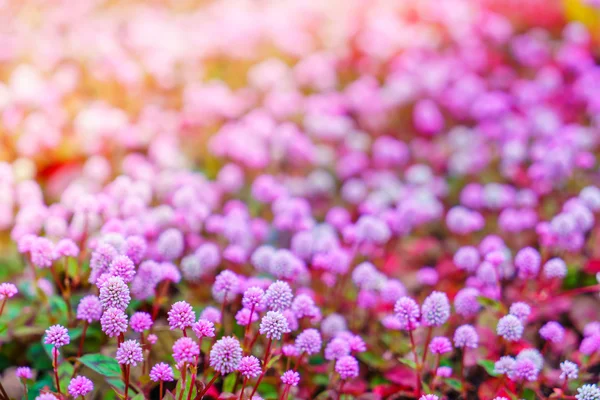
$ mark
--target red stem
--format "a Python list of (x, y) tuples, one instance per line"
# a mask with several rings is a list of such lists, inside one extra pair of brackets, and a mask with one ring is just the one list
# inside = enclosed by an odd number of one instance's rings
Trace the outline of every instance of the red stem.
[(55, 346), (53, 349), (53, 354), (54, 362), (53, 362), (57, 391), (60, 396), (61, 394), (60, 383), (59, 379), (58, 370), (58, 350)]
[(124, 400), (127, 400), (128, 398), (129, 385), (130, 371), (130, 365), (127, 365), (123, 367), (124, 369), (125, 383)]
[(259, 378), (257, 381), (249, 398), (252, 399), (258, 388), (258, 387), (262, 380), (266, 372), (272, 343), (272, 339), (273, 338), (269, 339), (265, 353), (263, 364), (263, 369)]
[(85, 321), (79, 346), (78, 353), (78, 358), (81, 357), (83, 350), (84, 343), (86, 334), (88, 327), (88, 323), (89, 322)]
[(214, 376), (211, 380), (206, 386), (200, 394), (199, 397), (201, 399), (213, 384), (216, 380), (218, 378), (219, 374), (217, 371)]

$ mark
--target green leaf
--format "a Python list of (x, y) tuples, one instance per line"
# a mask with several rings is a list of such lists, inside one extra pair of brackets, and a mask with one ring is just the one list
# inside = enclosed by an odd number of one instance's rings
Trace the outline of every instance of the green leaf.
[(231, 373), (233, 374), (226, 375), (228, 376), (224, 379), (222, 392), (223, 391), (224, 392), (233, 393), (236, 380), (236, 374)]
[(271, 358), (268, 363), (267, 365), (267, 369), (271, 368), (281, 357), (281, 355), (277, 355), (277, 356)]
[(495, 300), (482, 296), (478, 296), (477, 299), (480, 304), (485, 307), (489, 307), (499, 311), (506, 311), (505, 306), (501, 303)]
[(313, 383), (319, 386), (327, 386), (330, 382), (330, 378), (326, 375), (322, 374), (318, 374), (313, 377)]
[(47, 388), (45, 389), (50, 389), (53, 387), (52, 378), (50, 375), (46, 375), (41, 378), (39, 378), (33, 385), (29, 386), (27, 400), (35, 400), (36, 397), (39, 396), (41, 390)]
[(117, 392), (120, 393), (124, 393), (125, 387), (123, 380), (119, 377), (108, 377), (104, 380)]
[(410, 359), (403, 358), (399, 358), (398, 361), (405, 365), (414, 370), (416, 370), (416, 366), (417, 368), (415, 361), (414, 361)]
[(71, 379), (74, 374), (74, 368), (72, 364), (68, 362), (64, 361), (58, 366), (58, 372), (60, 385), (63, 392), (66, 391)]
[(48, 370), (52, 368), (52, 364), (51, 360), (48, 356), (41, 342), (34, 342), (27, 350), (26, 357), (32, 367), (39, 371)]
[(484, 368), (489, 375), (496, 377), (498, 374), (495, 373), (495, 365), (494, 361), (488, 360), (479, 360), (477, 364)]
[(462, 391), (462, 384), (459, 380), (455, 379), (447, 379), (446, 378), (445, 383), (449, 385), (449, 386), (457, 391)]
[(269, 383), (265, 382), (263, 382), (259, 385), (258, 392), (259, 393), (261, 393), (263, 398), (266, 399), (278, 399), (278, 393), (277, 388), (273, 385)]
[(138, 394), (134, 396), (131, 400), (144, 400), (145, 398), (144, 394), (142, 393), (138, 393)]
[(118, 377), (120, 380), (121, 374), (121, 369), (118, 363), (114, 358), (100, 354), (87, 354), (80, 358), (79, 357), (79, 361), (86, 366), (98, 373), (106, 377)]
[(534, 400), (536, 399), (536, 395), (534, 391), (531, 389), (525, 389), (523, 392), (522, 397), (523, 395), (523, 399), (528, 400)]

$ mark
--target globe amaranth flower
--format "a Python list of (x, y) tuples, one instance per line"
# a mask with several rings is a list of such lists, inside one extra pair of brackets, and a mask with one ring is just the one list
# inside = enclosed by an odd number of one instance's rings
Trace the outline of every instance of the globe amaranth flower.
[(324, 353), (325, 359), (329, 361), (338, 359), (343, 356), (350, 355), (350, 347), (348, 341), (342, 338), (334, 338), (329, 342), (325, 348), (325, 352)]
[(81, 299), (78, 305), (77, 310), (77, 319), (85, 321), (89, 323), (100, 320), (102, 313), (102, 305), (98, 297), (94, 295), (87, 295)]
[(200, 318), (199, 320), (192, 325), (192, 329), (199, 340), (205, 337), (215, 337), (215, 328), (213, 323), (205, 319)]
[(464, 270), (468, 272), (474, 272), (477, 268), (480, 262), (480, 258), (479, 251), (475, 247), (471, 246), (465, 246), (458, 249), (453, 258), (454, 264), (459, 268)]
[(431, 341), (429, 345), (429, 350), (434, 354), (443, 354), (448, 353), (452, 351), (452, 344), (448, 338), (439, 336), (441, 337), (434, 337)]
[(196, 358), (200, 353), (199, 347), (195, 341), (188, 337), (182, 337), (175, 342), (172, 348), (173, 353), (173, 357), (177, 363), (194, 363)]
[(462, 316), (467, 317), (476, 315), (480, 311), (481, 305), (478, 299), (481, 293), (477, 289), (468, 287), (460, 290), (456, 295), (454, 299), (454, 306), (456, 313)]
[(130, 319), (130, 325), (133, 331), (138, 332), (142, 332), (151, 328), (153, 324), (153, 320), (150, 314), (146, 312), (135, 312)]
[(30, 247), (30, 251), (31, 261), (34, 265), (40, 268), (49, 268), (52, 264), (54, 260), (54, 245), (49, 239), (41, 237), (37, 237), (32, 242)]
[(349, 345), (352, 352), (356, 352), (358, 353), (365, 352), (367, 349), (366, 343), (364, 341), (359, 335), (353, 335), (347, 339), (347, 341)]
[(184, 330), (193, 324), (195, 320), (195, 313), (192, 308), (186, 301), (180, 301), (173, 304), (168, 314), (168, 319), (169, 325), (171, 330), (179, 329)]
[(212, 287), (212, 292), (214, 299), (220, 302), (230, 302), (235, 299), (238, 293), (240, 284), (240, 280), (238, 276), (234, 273), (228, 270), (223, 270), (215, 279), (215, 281)]
[(541, 371), (543, 367), (544, 363), (544, 359), (541, 353), (536, 349), (532, 348), (528, 348), (520, 351), (516, 358), (517, 361), (523, 359), (527, 359), (531, 360), (539, 371)]
[(345, 356), (338, 359), (335, 364), (335, 371), (339, 374), (341, 379), (344, 380), (355, 378), (359, 375), (359, 365), (357, 360), (352, 356)]
[(50, 393), (43, 393), (36, 397), (35, 400), (58, 400), (58, 398), (52, 394)]
[(184, 240), (182, 232), (174, 228), (170, 228), (161, 233), (158, 239), (157, 244), (157, 250), (163, 260), (167, 261), (174, 260), (178, 258), (182, 255), (184, 248)]
[(214, 307), (210, 306), (207, 306), (201, 313), (199, 318), (204, 319), (214, 324), (217, 324), (221, 322), (221, 318), (222, 318), (220, 310)]
[(31, 368), (29, 367), (18, 367), (16, 370), (15, 374), (18, 379), (22, 379), (26, 380), (31, 379), (33, 378), (33, 374)]
[(446, 294), (441, 292), (432, 292), (425, 300), (421, 309), (422, 323), (426, 326), (430, 326), (435, 327), (443, 325), (448, 319), (450, 315), (450, 306), (448, 298)]
[(578, 378), (578, 365), (573, 362), (567, 360), (560, 363), (560, 367), (561, 371), (560, 379), (566, 379), (573, 380)]
[(70, 337), (67, 329), (60, 325), (53, 325), (46, 330), (45, 333), (46, 334), (45, 343), (53, 345), (55, 348), (59, 348), (65, 345), (70, 343)]
[(136, 273), (135, 266), (133, 262), (127, 256), (123, 255), (117, 255), (112, 261), (109, 267), (109, 272), (111, 275), (120, 277), (125, 283), (130, 283), (133, 279)]
[(168, 364), (164, 363), (156, 363), (152, 368), (149, 375), (151, 380), (154, 382), (160, 382), (158, 381), (166, 382), (170, 382), (174, 380), (174, 376), (172, 368)]
[(516, 316), (510, 314), (505, 316), (500, 319), (497, 325), (497, 334), (501, 336), (506, 340), (511, 341), (515, 341), (520, 340), (524, 330), (524, 327), (522, 323)]
[(18, 289), (17, 288), (14, 284), (10, 283), (1, 283), (0, 286), (0, 300), (5, 300), (3, 299), (11, 298), (17, 294), (18, 293)]
[(242, 355), (242, 349), (238, 340), (233, 337), (223, 337), (214, 344), (210, 352), (210, 366), (217, 372), (224, 375), (237, 370), (241, 361)]
[(121, 344), (117, 350), (116, 355), (116, 359), (120, 365), (136, 365), (144, 360), (143, 353), (140, 343), (136, 340), (126, 340)]
[(439, 400), (439, 397), (435, 395), (431, 394), (426, 394), (428, 395), (423, 395), (418, 399), (421, 400)]
[(562, 325), (555, 321), (549, 321), (540, 328), (539, 333), (542, 338), (546, 340), (550, 341), (554, 343), (559, 343), (563, 341), (565, 336), (565, 330)]
[(106, 280), (106, 281), (101, 287), (99, 297), (101, 303), (104, 309), (113, 308), (117, 308), (121, 310), (125, 310), (129, 304), (130, 300), (131, 300), (129, 288), (122, 278), (117, 276), (112, 276)]
[(295, 341), (296, 347), (300, 353), (300, 354), (305, 353), (309, 355), (315, 354), (321, 351), (322, 343), (322, 339), (320, 333), (315, 329), (310, 328), (305, 330), (298, 335)]
[(246, 326), (249, 325), (258, 320), (259, 316), (258, 317), (258, 313), (254, 312), (246, 308), (243, 308), (237, 312), (235, 316), (236, 321), (238, 325), (242, 326)]
[(441, 366), (437, 368), (435, 372), (435, 375), (443, 378), (447, 378), (452, 376), (452, 368), (450, 367), (445, 366)]
[(531, 307), (527, 304), (523, 302), (516, 302), (511, 305), (509, 309), (509, 314), (513, 315), (520, 319), (523, 322), (525, 322), (530, 314), (531, 314)]
[(282, 312), (283, 311), (290, 308), (292, 303), (293, 295), (292, 291), (288, 283), (281, 281), (276, 281), (268, 287), (265, 293), (265, 299), (267, 306), (269, 310)]
[(417, 328), (419, 324), (420, 311), (418, 304), (414, 300), (409, 297), (404, 296), (397, 301), (394, 307), (394, 312), (396, 316), (400, 322), (402, 329), (409, 330), (413, 330)]
[(496, 374), (500, 374), (505, 375), (511, 373), (513, 369), (516, 362), (516, 360), (512, 357), (508, 356), (504, 356), (494, 363), (494, 371)]
[(92, 381), (87, 378), (83, 376), (75, 376), (70, 382), (68, 386), (68, 390), (69, 394), (75, 398), (80, 396), (84, 396), (93, 390), (94, 385), (93, 385)]
[(152, 344), (152, 345), (158, 342), (158, 338), (157, 335), (153, 334), (149, 334), (147, 337), (147, 339), (148, 343)]
[(518, 271), (520, 279), (531, 278), (535, 277), (538, 273), (540, 268), (541, 261), (541, 257), (538, 251), (530, 247), (527, 247), (520, 250), (516, 255), (514, 260), (514, 264)]
[(594, 384), (586, 384), (581, 387), (577, 389), (578, 394), (574, 397), (578, 400), (600, 400), (600, 389)]
[(558, 258), (552, 258), (545, 263), (543, 268), (544, 276), (549, 279), (557, 278), (558, 279), (562, 279), (566, 276), (567, 272), (567, 265), (562, 259)]
[(299, 373), (292, 370), (288, 370), (282, 374), (281, 379), (282, 384), (290, 386), (294, 386), (294, 387), (298, 385), (300, 381), (300, 375)]
[(244, 378), (249, 379), (257, 377), (261, 374), (262, 369), (261, 368), (260, 362), (256, 357), (252, 356), (246, 356), (241, 358), (238, 369), (241, 374)]
[(516, 381), (533, 381), (537, 380), (539, 370), (533, 361), (524, 357), (523, 359), (517, 359), (512, 369), (508, 374), (509, 379)]
[(276, 311), (269, 311), (262, 319), (260, 325), (259, 332), (264, 335), (269, 339), (273, 339), (278, 340), (281, 338), (282, 334), (290, 332), (288, 321), (285, 316), (281, 313)]
[(103, 332), (110, 337), (115, 337), (127, 331), (128, 324), (127, 315), (120, 309), (112, 307), (108, 309), (103, 313), (100, 321)]
[(470, 325), (462, 325), (456, 329), (453, 339), (455, 347), (460, 348), (477, 348), (478, 344), (479, 337), (475, 329)]
[(292, 303), (291, 308), (297, 318), (300, 319), (304, 317), (311, 318), (318, 315), (319, 311), (314, 302), (312, 298), (306, 294), (298, 294)]
[(147, 248), (147, 242), (143, 237), (139, 236), (129, 236), (126, 240), (124, 251), (125, 255), (136, 265), (139, 265), (142, 261), (146, 254)]
[(254, 286), (249, 288), (245, 291), (243, 295), (242, 302), (243, 307), (250, 309), (254, 309), (256, 311), (260, 311), (263, 300), (265, 294), (264, 290), (259, 287)]

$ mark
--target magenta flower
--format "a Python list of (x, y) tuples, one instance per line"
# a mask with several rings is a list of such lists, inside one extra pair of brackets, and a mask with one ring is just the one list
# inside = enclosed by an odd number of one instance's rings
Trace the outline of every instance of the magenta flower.
[(15, 374), (18, 379), (22, 379), (26, 380), (31, 379), (33, 378), (33, 374), (31, 368), (29, 367), (18, 367)]
[(511, 305), (509, 311), (510, 315), (514, 315), (518, 318), (523, 322), (527, 322), (526, 321), (531, 312), (531, 309), (529, 305), (523, 302), (516, 302)]
[(153, 366), (150, 372), (150, 378), (153, 382), (157, 382), (161, 381), (165, 382), (169, 382), (174, 380), (174, 376), (172, 368), (168, 364), (164, 363), (158, 363)]
[(55, 348), (59, 348), (65, 345), (70, 343), (70, 337), (67, 329), (60, 325), (54, 325), (50, 327), (45, 331), (46, 336), (45, 341), (46, 344), (52, 344)]
[(195, 313), (192, 308), (186, 301), (180, 301), (173, 304), (168, 314), (168, 319), (169, 325), (171, 330), (179, 329), (184, 330), (189, 327), (194, 323), (195, 319)]
[(562, 325), (555, 321), (550, 321), (540, 328), (539, 333), (542, 338), (551, 342), (556, 343), (560, 343), (564, 340), (565, 334), (565, 330)]
[(126, 309), (131, 299), (129, 289), (124, 280), (120, 277), (116, 276), (112, 276), (106, 280), (106, 282), (101, 286), (99, 298), (104, 309), (115, 308), (122, 310)]
[(295, 343), (296, 347), (300, 353), (300, 354), (305, 353), (309, 355), (315, 354), (319, 352), (322, 346), (322, 339), (320, 333), (315, 329), (306, 329), (297, 336)]
[(246, 326), (249, 325), (258, 320), (258, 313), (254, 312), (246, 308), (243, 308), (237, 312), (235, 316), (236, 321), (238, 325), (242, 326)]
[(136, 273), (135, 266), (133, 262), (127, 256), (123, 255), (119, 255), (113, 259), (109, 267), (109, 273), (114, 276), (120, 277), (125, 283), (130, 283), (133, 279)]
[(418, 399), (421, 400), (439, 400), (439, 397), (435, 395), (431, 394), (426, 394), (428, 395), (423, 395)]
[(426, 326), (441, 326), (447, 321), (450, 315), (450, 306), (448, 298), (446, 294), (441, 292), (432, 292), (425, 300), (422, 307), (422, 312), (421, 310), (423, 324)]
[(109, 337), (115, 337), (127, 331), (128, 323), (127, 316), (122, 310), (113, 307), (108, 309), (103, 313), (100, 321), (102, 329)]
[(64, 257), (78, 257), (80, 250), (76, 244), (70, 239), (61, 239), (56, 245), (54, 250), (55, 252), (55, 258)]
[(200, 352), (199, 346), (197, 345), (195, 341), (188, 337), (184, 337), (177, 340), (174, 344), (172, 348), (173, 353), (173, 357), (178, 364), (183, 362), (190, 363), (195, 363), (196, 357), (199, 356)]
[(212, 289), (212, 293), (214, 298), (219, 302), (231, 302), (237, 296), (240, 284), (240, 280), (238, 276), (234, 273), (228, 270), (224, 270), (215, 279)]
[(136, 365), (144, 360), (143, 352), (141, 346), (139, 342), (135, 340), (128, 340), (123, 342), (117, 350), (116, 355), (116, 359), (120, 365)]
[(324, 353), (325, 359), (329, 361), (338, 359), (344, 356), (350, 355), (350, 348), (349, 343), (345, 339), (339, 338), (334, 338), (329, 342), (325, 348), (325, 352)]
[(210, 352), (210, 366), (218, 372), (224, 375), (237, 370), (242, 358), (242, 349), (238, 340), (232, 337), (224, 337), (216, 342), (213, 346)]
[(41, 237), (37, 237), (31, 244), (30, 250), (31, 258), (32, 263), (36, 266), (40, 268), (49, 268), (52, 264), (54, 260), (54, 247), (53, 243), (49, 240), (45, 238)]
[(192, 329), (199, 340), (205, 337), (214, 337), (215, 333), (214, 323), (202, 318), (196, 322), (192, 325)]
[(434, 354), (444, 354), (448, 353), (452, 351), (452, 344), (448, 338), (444, 337), (434, 337), (431, 341), (429, 345), (429, 350)]
[(285, 385), (293, 386), (297, 386), (300, 381), (300, 375), (299, 373), (292, 370), (287, 370), (289, 371), (284, 372), (281, 377), (281, 382)]
[(200, 315), (200, 319), (204, 319), (214, 324), (218, 324), (221, 323), (221, 313), (217, 308), (210, 306), (209, 306), (204, 309)]
[(261, 305), (263, 298), (265, 294), (264, 290), (258, 287), (254, 286), (249, 288), (244, 292), (242, 300), (242, 305), (246, 308), (250, 309), (254, 308), (256, 311), (260, 310)]
[(52, 394), (50, 393), (43, 393), (36, 397), (35, 400), (58, 400), (58, 398)]
[(153, 324), (152, 318), (150, 314), (145, 312), (136, 312), (131, 316), (130, 321), (130, 325), (133, 331), (138, 332), (142, 332), (151, 328)]
[(505, 316), (500, 319), (497, 325), (497, 334), (501, 336), (508, 341), (518, 341), (521, 337), (524, 331), (524, 327), (520, 319), (513, 315), (510, 314)]
[(565, 379), (574, 380), (578, 378), (578, 365), (570, 361), (567, 360), (560, 363), (560, 367), (561, 371), (560, 379)]
[(265, 293), (265, 300), (268, 308), (273, 311), (277, 311), (281, 312), (291, 307), (293, 296), (292, 291), (288, 283), (281, 281), (277, 281), (270, 285)]
[(519, 273), (519, 277), (524, 278), (533, 278), (538, 274), (540, 267), (541, 262), (541, 258), (537, 250), (530, 247), (525, 248), (520, 250), (515, 257), (514, 263)]
[(83, 376), (76, 376), (69, 382), (68, 388), (69, 394), (75, 398), (80, 396), (84, 396), (93, 390), (94, 386), (91, 380)]
[(409, 330), (414, 330), (419, 324), (420, 312), (419, 307), (416, 302), (412, 299), (406, 296), (399, 299), (396, 303), (394, 307), (394, 312), (396, 316), (400, 322), (402, 329)]
[(282, 334), (290, 332), (290, 330), (287, 319), (282, 313), (275, 311), (269, 311), (262, 319), (260, 325), (259, 332), (264, 335), (269, 339), (273, 339), (278, 340), (281, 338)]
[(537, 380), (538, 375), (539, 371), (534, 362), (529, 359), (526, 358), (522, 359), (517, 359), (512, 369), (508, 374), (509, 379), (516, 381), (533, 381)]
[(256, 357), (252, 356), (246, 356), (241, 358), (238, 369), (241, 374), (244, 378), (249, 379), (258, 377), (261, 373), (262, 369), (261, 368), (260, 362)]
[(0, 286), (0, 300), (11, 298), (17, 294), (18, 293), (18, 289), (17, 288), (14, 284), (10, 283), (1, 283)]
[(479, 337), (475, 329), (470, 325), (462, 325), (456, 329), (454, 336), (454, 343), (455, 347), (460, 348), (476, 348), (478, 345)]
[(354, 357), (350, 356), (344, 356), (337, 360), (335, 364), (335, 371), (340, 375), (340, 379), (345, 380), (351, 379), (357, 377), (359, 373), (359, 368), (358, 361)]
[(102, 313), (102, 305), (98, 297), (93, 295), (88, 295), (81, 299), (77, 308), (77, 319), (86, 321), (89, 323), (100, 320)]

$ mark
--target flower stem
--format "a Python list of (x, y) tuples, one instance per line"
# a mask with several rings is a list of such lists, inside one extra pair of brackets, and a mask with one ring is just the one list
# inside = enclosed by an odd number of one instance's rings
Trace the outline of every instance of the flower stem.
[(216, 380), (218, 378), (219, 374), (217, 371), (214, 376), (211, 380), (206, 386), (200, 394), (199, 397), (201, 400), (202, 398), (210, 388)]
[(258, 388), (258, 387), (262, 380), (266, 372), (270, 354), (272, 343), (272, 339), (273, 338), (269, 339), (265, 353), (263, 364), (263, 369), (257, 381), (249, 398), (252, 399)]
[(124, 400), (127, 400), (128, 398), (128, 394), (130, 382), (129, 383), (130, 377), (130, 365), (126, 365), (122, 368), (124, 368), (124, 379), (125, 387), (124, 396)]
[(88, 324), (87, 319), (84, 323), (83, 329), (79, 346), (78, 353), (78, 358), (82, 356), (83, 349), (86, 333), (88, 328)]
[(428, 353), (428, 347), (431, 340), (432, 333), (433, 331), (433, 327), (429, 326), (428, 329), (427, 335), (424, 346), (423, 353), (422, 362), (421, 360), (422, 365), (425, 365), (426, 358)]
[(416, 378), (415, 395), (417, 398), (420, 397), (421, 391), (421, 382), (420, 369), (421, 371), (418, 355), (416, 350), (416, 346), (414, 338), (413, 331), (409, 329), (409, 334), (411, 345), (412, 351), (414, 355), (416, 365), (416, 369), (417, 369), (415, 374)]
[(58, 350), (55, 346), (53, 349), (53, 363), (55, 378), (57, 391), (60, 396), (61, 394), (60, 383), (59, 379), (58, 370)]
[(246, 378), (244, 378), (242, 385), (241, 391), (240, 394), (239, 400), (243, 400), (243, 396), (245, 388), (247, 384), (248, 379)]
[(465, 370), (464, 372), (465, 366), (465, 361), (466, 347), (463, 347), (462, 351), (460, 372), (462, 388), (462, 394), (464, 399), (467, 399), (466, 383), (465, 376)]

